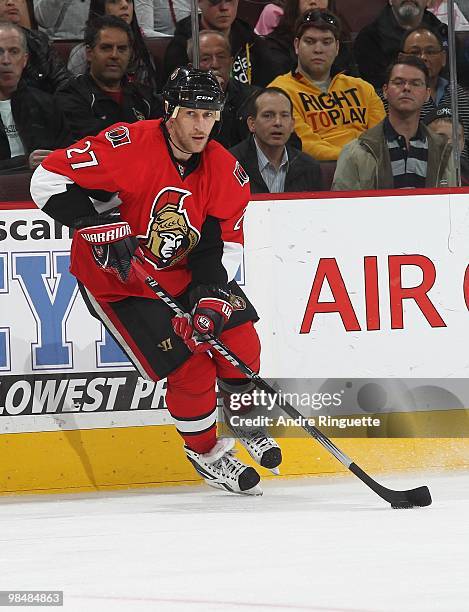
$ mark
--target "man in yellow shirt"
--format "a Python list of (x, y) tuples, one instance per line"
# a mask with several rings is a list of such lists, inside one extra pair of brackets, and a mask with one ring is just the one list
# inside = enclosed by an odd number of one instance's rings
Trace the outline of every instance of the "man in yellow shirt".
[(349, 76), (343, 73), (331, 74), (331, 69), (339, 50), (340, 22), (336, 16), (324, 10), (313, 10), (305, 13), (297, 26), (294, 44), (298, 60), (297, 70), (277, 77), (270, 85), (283, 89), (290, 95), (294, 107), (295, 131), (301, 139), (303, 151), (318, 160), (336, 160), (345, 144), (356, 138), (365, 131), (381, 122), (385, 117), (385, 110), (372, 85), (361, 79)]

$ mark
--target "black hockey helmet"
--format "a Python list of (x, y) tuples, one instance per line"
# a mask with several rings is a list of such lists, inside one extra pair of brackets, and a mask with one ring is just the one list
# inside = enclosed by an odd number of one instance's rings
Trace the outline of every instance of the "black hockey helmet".
[(214, 74), (210, 71), (205, 71), (188, 66), (184, 66), (176, 69), (171, 75), (163, 89), (163, 98), (165, 106), (165, 120), (169, 119), (177, 108), (180, 107), (218, 111), (218, 120), (224, 105), (224, 94)]

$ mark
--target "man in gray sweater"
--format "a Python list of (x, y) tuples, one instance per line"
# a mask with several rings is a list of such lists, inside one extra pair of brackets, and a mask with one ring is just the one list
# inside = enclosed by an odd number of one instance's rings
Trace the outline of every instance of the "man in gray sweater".
[(34, 9), (35, 17), (40, 27), (48, 36), (50, 40), (82, 39), (85, 23), (88, 17), (90, 0), (34, 0)]

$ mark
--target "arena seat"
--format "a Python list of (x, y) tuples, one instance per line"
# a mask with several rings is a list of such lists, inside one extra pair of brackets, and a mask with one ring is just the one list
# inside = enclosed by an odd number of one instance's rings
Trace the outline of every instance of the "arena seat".
[(77, 39), (73, 40), (56, 40), (51, 43), (54, 49), (66, 64), (67, 64), (70, 53), (73, 47), (74, 47), (84, 41)]
[(458, 31), (455, 36), (456, 40), (456, 50), (457, 66), (458, 80), (459, 84), (466, 88), (469, 88), (469, 31)]
[(30, 186), (31, 172), (17, 172), (19, 173), (5, 174), (0, 175), (0, 202), (14, 202), (31, 201)]
[(365, 26), (372, 22), (379, 14), (388, 3), (388, 0), (336, 0), (337, 10), (343, 17), (351, 32), (353, 33), (357, 33)]
[(323, 191), (330, 191), (332, 184), (337, 162), (335, 161), (321, 161), (320, 164), (321, 175)]
[(258, 20), (259, 16), (263, 9), (266, 4), (268, 4), (268, 0), (239, 0), (237, 15), (239, 18), (245, 21), (250, 24), (254, 27)]
[[(357, 33), (366, 25), (372, 22), (388, 3), (388, 0), (336, 0), (338, 12), (343, 16), (352, 33)], [(238, 7), (238, 16), (249, 23), (254, 27), (257, 22), (258, 18), (268, 0), (240, 0)]]
[(155, 65), (156, 70), (160, 79), (164, 72), (163, 67), (163, 63), (166, 50), (173, 37), (167, 36), (168, 37), (149, 38), (145, 38), (145, 42), (153, 58)]

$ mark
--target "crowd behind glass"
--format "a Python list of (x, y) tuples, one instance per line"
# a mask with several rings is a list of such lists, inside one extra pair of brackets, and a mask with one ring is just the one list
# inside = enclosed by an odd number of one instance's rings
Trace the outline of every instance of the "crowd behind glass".
[[(368, 0), (356, 5), (363, 14), (351, 20), (351, 0), (275, 0), (262, 6), (239, 0), (198, 0), (200, 67), (214, 72), (226, 96), (221, 126), (214, 138), (231, 151), (249, 174), (253, 193), (304, 192), (439, 187), (456, 186), (458, 177), (453, 161), (452, 146), (460, 150), (462, 186), (469, 185), (469, 80), (469, 2), (456, 0), (454, 13), (458, 72), (458, 116), (453, 118), (448, 60), (448, 17), (446, 0)], [(0, 176), (29, 173), (54, 149), (68, 146), (85, 136), (94, 135), (113, 124), (160, 118), (163, 114), (161, 90), (175, 68), (194, 61), (190, 0), (0, 0)], [(453, 120), (457, 125), (458, 141), (453, 143)]]

